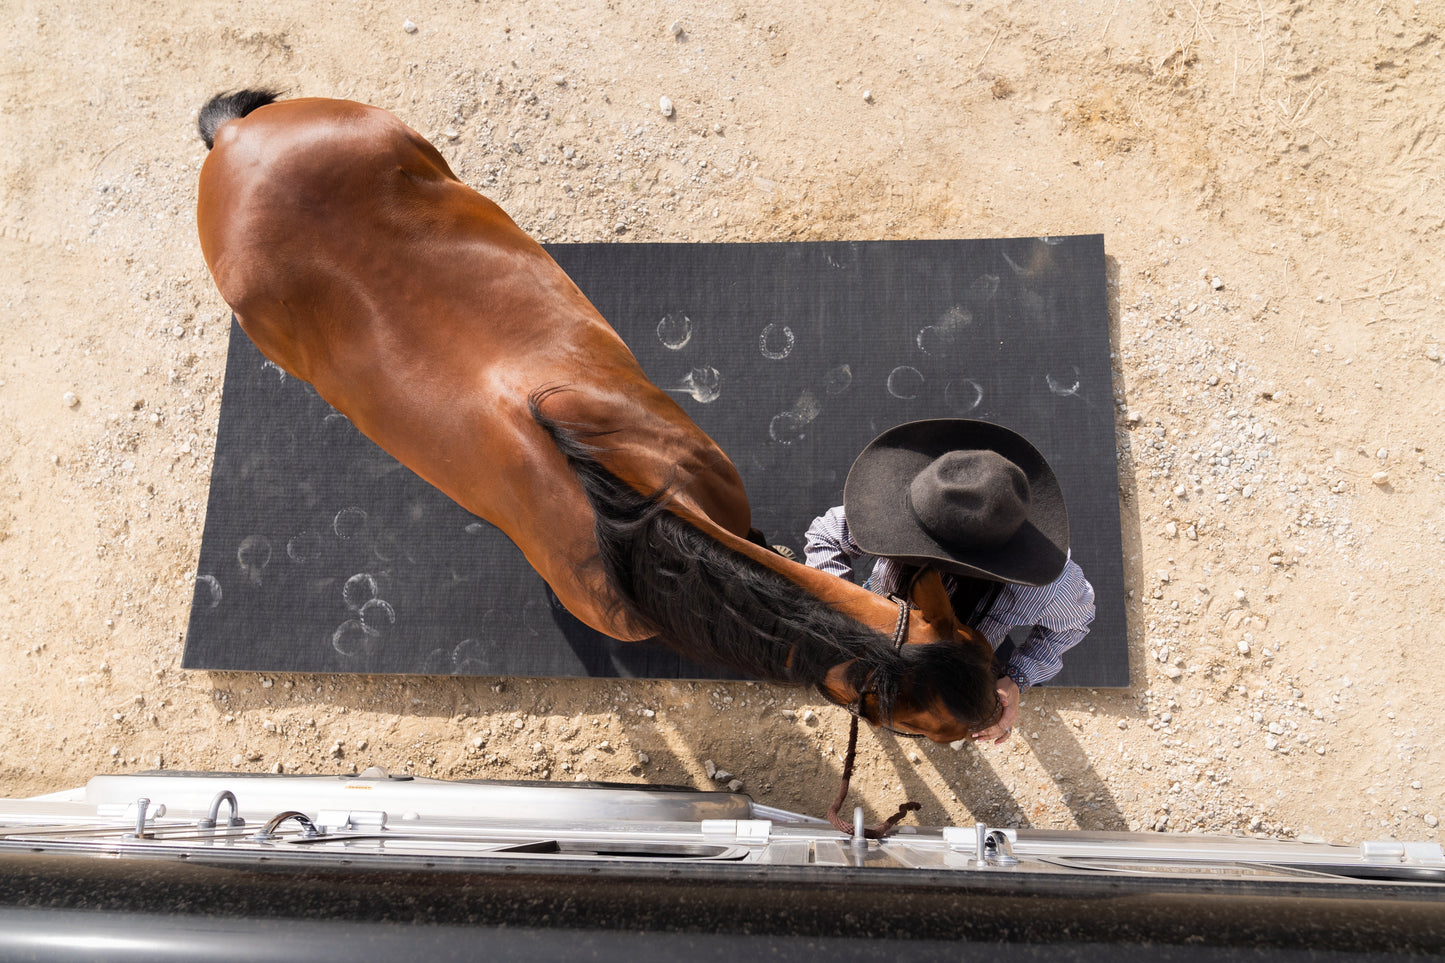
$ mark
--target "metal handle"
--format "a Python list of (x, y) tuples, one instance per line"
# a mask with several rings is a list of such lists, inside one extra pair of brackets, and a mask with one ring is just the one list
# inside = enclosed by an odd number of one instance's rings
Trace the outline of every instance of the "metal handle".
[(294, 820), (302, 826), (304, 837), (311, 838), (319, 837), (320, 833), (312, 821), (304, 813), (297, 811), (287, 811), (273, 816), (253, 838), (260, 841), (268, 841), (280, 838), (276, 831), (279, 826), (288, 820)]

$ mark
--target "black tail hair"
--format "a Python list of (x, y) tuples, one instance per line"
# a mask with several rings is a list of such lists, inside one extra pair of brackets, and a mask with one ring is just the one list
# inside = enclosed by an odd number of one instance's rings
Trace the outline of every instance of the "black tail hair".
[(274, 102), (279, 96), (279, 92), (262, 89), (246, 89), (235, 92), (219, 94), (213, 97), (201, 108), (198, 119), (198, 131), (208, 150), (213, 147), (216, 133), (229, 121), (241, 118), (258, 108)]
[(535, 391), (529, 399), (531, 415), (556, 443), (577, 476), (593, 510), (600, 563), (626, 617), (656, 632), (656, 642), (698, 661), (727, 666), (764, 681), (796, 686), (821, 684), (832, 667), (851, 661), (848, 682), (857, 691), (870, 684), (886, 721), (907, 677), (918, 687), (931, 687), (958, 718), (987, 726), (995, 711), (989, 647), (968, 644), (910, 645), (895, 653), (891, 639), (839, 612), (787, 578), (717, 542), (669, 511), (666, 488), (649, 494), (638, 493), (606, 469), (597, 456), (607, 450), (595, 442), (608, 433), (551, 420), (540, 412), (541, 401), (562, 388), (550, 387)]

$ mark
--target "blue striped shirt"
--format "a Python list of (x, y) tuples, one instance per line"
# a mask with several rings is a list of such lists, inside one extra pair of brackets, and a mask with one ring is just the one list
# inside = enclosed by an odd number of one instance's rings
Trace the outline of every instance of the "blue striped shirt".
[[(1057, 579), (1048, 585), (1038, 586), (1004, 583), (995, 601), (976, 627), (996, 650), (1014, 627), (1030, 627), (1028, 637), (1015, 646), (1006, 669), (1021, 689), (1047, 681), (1062, 669), (1062, 655), (1085, 637), (1095, 616), (1094, 591), (1077, 564), (1070, 559)], [(807, 532), (805, 546), (807, 565), (852, 580), (855, 561), (866, 556), (851, 535), (842, 506), (838, 506), (815, 519)], [(866, 585), (871, 590), (884, 596), (898, 591), (902, 565), (887, 558), (877, 558)], [(952, 590), (954, 586), (948, 574), (944, 572), (945, 586)]]

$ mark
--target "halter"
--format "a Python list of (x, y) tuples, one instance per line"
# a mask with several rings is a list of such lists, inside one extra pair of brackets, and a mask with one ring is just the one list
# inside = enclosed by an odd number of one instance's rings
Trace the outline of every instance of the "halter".
[[(849, 741), (839, 791), (827, 814), (828, 820), (836, 829), (848, 835), (855, 835), (855, 828), (840, 817), (840, 810), (847, 796), (856, 756), (856, 745), (863, 700), (872, 687), (873, 678), (871, 673), (853, 702), (845, 706), (851, 714)], [(881, 839), (891, 833), (898, 822), (910, 812), (922, 809), (918, 802), (908, 801), (901, 805), (895, 814), (876, 826), (863, 829), (862, 835), (866, 839)], [(893, 652), (899, 653), (907, 640), (909, 604), (905, 597), (891, 596), (899, 604), (899, 614), (893, 637)], [(922, 738), (921, 734), (904, 733), (884, 725), (889, 731), (912, 738)]]
[[(889, 599), (899, 604), (899, 613), (892, 639), (892, 648), (894, 653), (899, 653), (907, 641), (909, 604), (906, 598), (890, 594)], [(870, 673), (852, 702), (844, 703), (833, 700), (820, 685), (819, 692), (826, 699), (834, 704), (846, 709), (856, 719), (862, 717), (862, 704), (866, 696), (872, 692), (874, 673)], [(925, 738), (924, 734), (904, 732), (893, 728), (885, 723), (873, 723), (869, 723), (905, 738)]]

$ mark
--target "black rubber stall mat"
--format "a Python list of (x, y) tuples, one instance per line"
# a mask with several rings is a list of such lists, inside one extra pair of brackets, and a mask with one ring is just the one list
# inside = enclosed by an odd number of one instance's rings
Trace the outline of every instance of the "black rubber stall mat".
[[(879, 432), (906, 421), (945, 416), (981, 418), (1016, 429), (1041, 449), (1059, 475), (1071, 517), (1072, 554), (1096, 589), (1097, 616), (1089, 637), (1069, 653), (1054, 686), (1128, 685), (1114, 418), (1103, 237), (1091, 236), (1017, 239), (735, 244), (563, 244), (547, 249), (620, 333), (654, 382), (671, 393), (732, 458), (746, 482), (755, 526), (802, 557), (803, 534), (814, 517), (840, 502), (847, 471), (859, 450)], [(612, 641), (571, 618), (502, 532), (462, 509), (376, 447), (309, 388), (266, 361), (233, 322), (208, 509), (183, 667), (214, 670), (542, 676), (614, 676), (699, 679), (735, 677), (731, 672), (689, 662), (656, 645)]]

